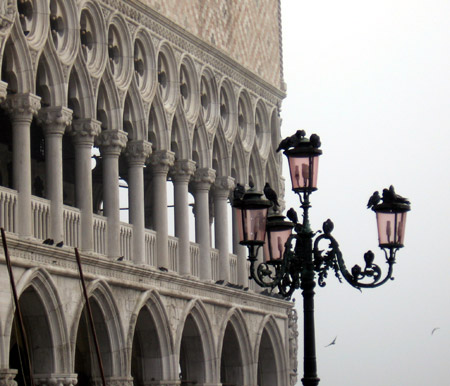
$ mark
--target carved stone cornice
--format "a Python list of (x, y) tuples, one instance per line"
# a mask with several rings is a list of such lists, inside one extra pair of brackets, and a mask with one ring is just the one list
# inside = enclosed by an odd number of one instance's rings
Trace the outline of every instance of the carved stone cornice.
[(75, 144), (78, 145), (84, 144), (92, 146), (94, 142), (95, 137), (99, 135), (101, 131), (101, 122), (94, 119), (88, 118), (79, 119), (73, 120), (71, 125), (66, 129), (68, 134), (72, 136)]
[(175, 161), (174, 165), (170, 168), (169, 174), (174, 181), (180, 181), (189, 182), (191, 176), (195, 173), (196, 169), (196, 162), (192, 160), (187, 159)]
[(209, 190), (211, 186), (214, 182), (216, 177), (216, 172), (214, 169), (208, 168), (199, 168), (201, 169), (197, 169), (192, 179), (192, 185), (195, 190)]
[(149, 141), (143, 140), (133, 140), (127, 142), (127, 145), (125, 149), (125, 155), (127, 158), (129, 165), (136, 165), (143, 166), (148, 158), (152, 151), (151, 145)]
[(163, 174), (163, 173), (167, 174), (170, 168), (174, 164), (175, 158), (175, 153), (171, 151), (167, 150), (158, 150), (160, 151), (153, 152), (149, 159), (149, 163), (152, 168), (152, 173)]
[(232, 189), (234, 189), (235, 185), (235, 180), (233, 177), (225, 176), (221, 176), (223, 177), (218, 177), (215, 179), (214, 186), (214, 195), (218, 197), (227, 198), (229, 195)]
[(33, 115), (37, 114), (41, 107), (40, 102), (41, 98), (39, 96), (29, 93), (25, 93), (23, 94), (11, 94), (7, 96), (5, 100), (2, 104), (2, 106), (10, 115), (12, 120), (28, 120), (31, 122)]
[(45, 136), (59, 135), (61, 136), (64, 134), (66, 127), (70, 125), (72, 121), (72, 110), (66, 107), (58, 106), (51, 106), (39, 110), (38, 115), (38, 123), (42, 126)]
[(102, 155), (106, 155), (119, 156), (122, 150), (126, 147), (127, 141), (127, 133), (123, 131), (113, 130), (104, 130), (95, 138), (95, 142), (100, 148)]

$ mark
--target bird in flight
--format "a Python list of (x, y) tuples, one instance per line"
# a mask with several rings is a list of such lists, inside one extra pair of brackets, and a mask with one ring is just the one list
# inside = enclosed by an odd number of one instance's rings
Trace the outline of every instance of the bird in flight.
[(440, 327), (436, 327), (432, 329), (431, 334), (432, 336), (439, 328), (440, 330)]
[(332, 345), (335, 345), (336, 343), (337, 335), (332, 342), (325, 346), (323, 347), (328, 347)]

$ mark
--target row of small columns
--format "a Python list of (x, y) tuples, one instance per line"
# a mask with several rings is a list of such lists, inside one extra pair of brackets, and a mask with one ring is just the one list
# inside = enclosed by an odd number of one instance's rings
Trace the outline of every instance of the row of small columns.
[[(216, 246), (219, 250), (219, 265), (220, 279), (230, 281), (227, 201), (234, 184), (234, 179), (230, 177), (216, 177), (214, 169), (197, 168), (192, 160), (175, 160), (174, 153), (164, 150), (151, 153), (151, 146), (146, 140), (127, 141), (127, 134), (121, 131), (101, 130), (100, 122), (89, 118), (72, 120), (72, 111), (64, 107), (41, 107), (39, 97), (30, 93), (3, 96), (0, 83), (0, 101), (11, 117), (13, 138), (13, 187), (18, 191), (18, 234), (23, 237), (31, 237), (31, 165), (30, 150), (30, 128), (33, 116), (37, 116), (44, 133), (45, 141), (47, 188), (51, 218), (50, 237), (56, 241), (63, 240), (63, 201), (62, 140), (64, 133), (72, 136), (75, 149), (76, 204), (81, 213), (81, 249), (86, 252), (93, 251), (93, 233), (91, 151), (94, 142), (100, 149), (103, 161), (103, 196), (104, 214), (107, 219), (107, 253), (110, 258), (118, 258), (120, 249), (119, 172), (119, 156), (123, 150), (128, 161), (129, 187), (129, 218), (133, 228), (133, 256), (135, 264), (144, 265), (145, 247), (144, 166), (148, 161), (152, 167), (152, 186), (153, 190), (152, 215), (157, 236), (157, 267), (169, 267), (168, 245), (167, 178), (169, 174), (174, 185), (175, 221), (175, 235), (179, 240), (179, 273), (186, 276), (192, 273), (190, 255), (188, 199), (189, 184), (192, 189), (195, 200), (195, 226), (196, 242), (200, 247), (200, 280), (211, 280), (209, 193), (213, 185), (215, 219), (221, 219), (215, 223), (215, 234)], [(239, 245), (237, 231), (233, 225), (233, 248), (238, 257), (238, 284), (248, 285), (245, 249)]]

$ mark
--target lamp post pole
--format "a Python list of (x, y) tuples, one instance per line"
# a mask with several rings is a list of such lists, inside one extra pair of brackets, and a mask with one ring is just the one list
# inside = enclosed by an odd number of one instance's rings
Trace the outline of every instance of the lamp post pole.
[[(391, 279), (397, 251), (403, 247), (406, 218), (406, 214), (410, 209), (410, 202), (405, 198), (395, 193), (393, 186), (383, 190), (382, 196), (376, 191), (370, 198), (366, 207), (376, 212), (379, 244), (384, 253), (388, 269), (384, 279), (380, 267), (374, 263), (374, 254), (371, 250), (364, 254), (365, 268), (356, 265), (349, 271), (346, 266), (337, 242), (331, 234), (335, 225), (329, 220), (325, 221), (321, 231), (313, 232), (309, 224), (310, 194), (317, 189), (318, 158), (322, 154), (320, 138), (314, 133), (307, 139), (304, 131), (300, 130), (293, 135), (281, 141), (277, 151), (282, 150), (288, 158), (293, 192), (298, 194), (303, 212), (303, 221), (299, 223), (297, 214), (293, 208), (289, 209), (287, 216), (291, 222), (284, 221), (284, 217), (278, 211), (277, 195), (267, 182), (263, 192), (268, 200), (262, 199), (263, 193), (257, 192), (253, 186), (247, 191), (238, 183), (234, 193), (233, 205), (237, 210), (237, 217), (241, 244), (249, 248), (250, 275), (259, 286), (277, 290), (278, 294), (289, 300), (296, 289), (302, 289), (304, 318), (304, 375), (302, 382), (304, 386), (317, 386), (320, 380), (317, 375), (314, 312), (314, 299), (316, 283), (321, 287), (325, 287), (329, 269), (332, 269), (340, 282), (343, 278), (351, 285), (359, 290), (363, 288), (375, 288), (384, 284)], [(264, 246), (264, 261), (260, 264), (256, 257), (260, 246)], [(272, 206), (275, 213), (267, 218), (268, 208)], [(328, 247), (319, 247), (320, 243), (328, 241)], [(293, 227), (296, 233), (291, 234)]]

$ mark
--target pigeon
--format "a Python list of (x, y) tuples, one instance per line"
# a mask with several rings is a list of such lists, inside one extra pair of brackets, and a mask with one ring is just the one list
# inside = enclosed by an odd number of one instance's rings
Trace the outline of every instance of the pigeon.
[(410, 204), (409, 200), (395, 193), (395, 190), (392, 184), (388, 189), (383, 189), (383, 195), (382, 193), (383, 203), (393, 203)]
[(381, 198), (378, 191), (375, 191), (371, 197), (370, 198), (367, 204), (367, 208), (370, 209), (377, 205), (381, 200)]
[(323, 227), (322, 227), (324, 234), (325, 234), (329, 235), (333, 230), (334, 229), (334, 225), (332, 221), (329, 219), (328, 219), (323, 223)]
[(218, 280), (214, 283), (220, 285), (224, 284), (224, 280)]
[(54, 240), (49, 238), (48, 238), (42, 242), (44, 243), (42, 244), (48, 245), (52, 245), (54, 244)]
[(310, 137), (310, 142), (313, 148), (319, 148), (321, 145), (320, 137), (316, 134), (312, 134)]
[(236, 199), (242, 199), (242, 198), (245, 193), (245, 187), (239, 183), (238, 182), (234, 190), (233, 194), (233, 198)]
[(432, 329), (434, 330), (431, 331), (431, 335), (433, 335), (439, 328), (440, 330), (440, 327), (436, 327)]
[(119, 256), (121, 257), (117, 258), (117, 261), (123, 261), (124, 257), (125, 256)]
[(287, 150), (292, 147), (296, 147), (300, 144), (301, 140), (306, 134), (304, 130), (297, 130), (297, 132), (293, 135), (282, 140), (276, 150), (277, 153), (281, 150)]
[(268, 200), (270, 200), (273, 204), (273, 206), (279, 207), (280, 205), (279, 206), (277, 195), (275, 191), (273, 190), (268, 182), (267, 181), (264, 187), (264, 194)]
[(163, 272), (168, 272), (168, 269), (164, 267), (158, 267), (159, 270)]
[(287, 218), (295, 224), (298, 224), (298, 216), (296, 212), (293, 208), (290, 208), (287, 212), (286, 214)]
[(328, 347), (332, 345), (335, 345), (336, 343), (337, 335), (332, 342), (325, 346), (323, 347)]
[(57, 243), (56, 246), (57, 247), (61, 248), (61, 246), (62, 248), (64, 244), (63, 241), (61, 241)]

